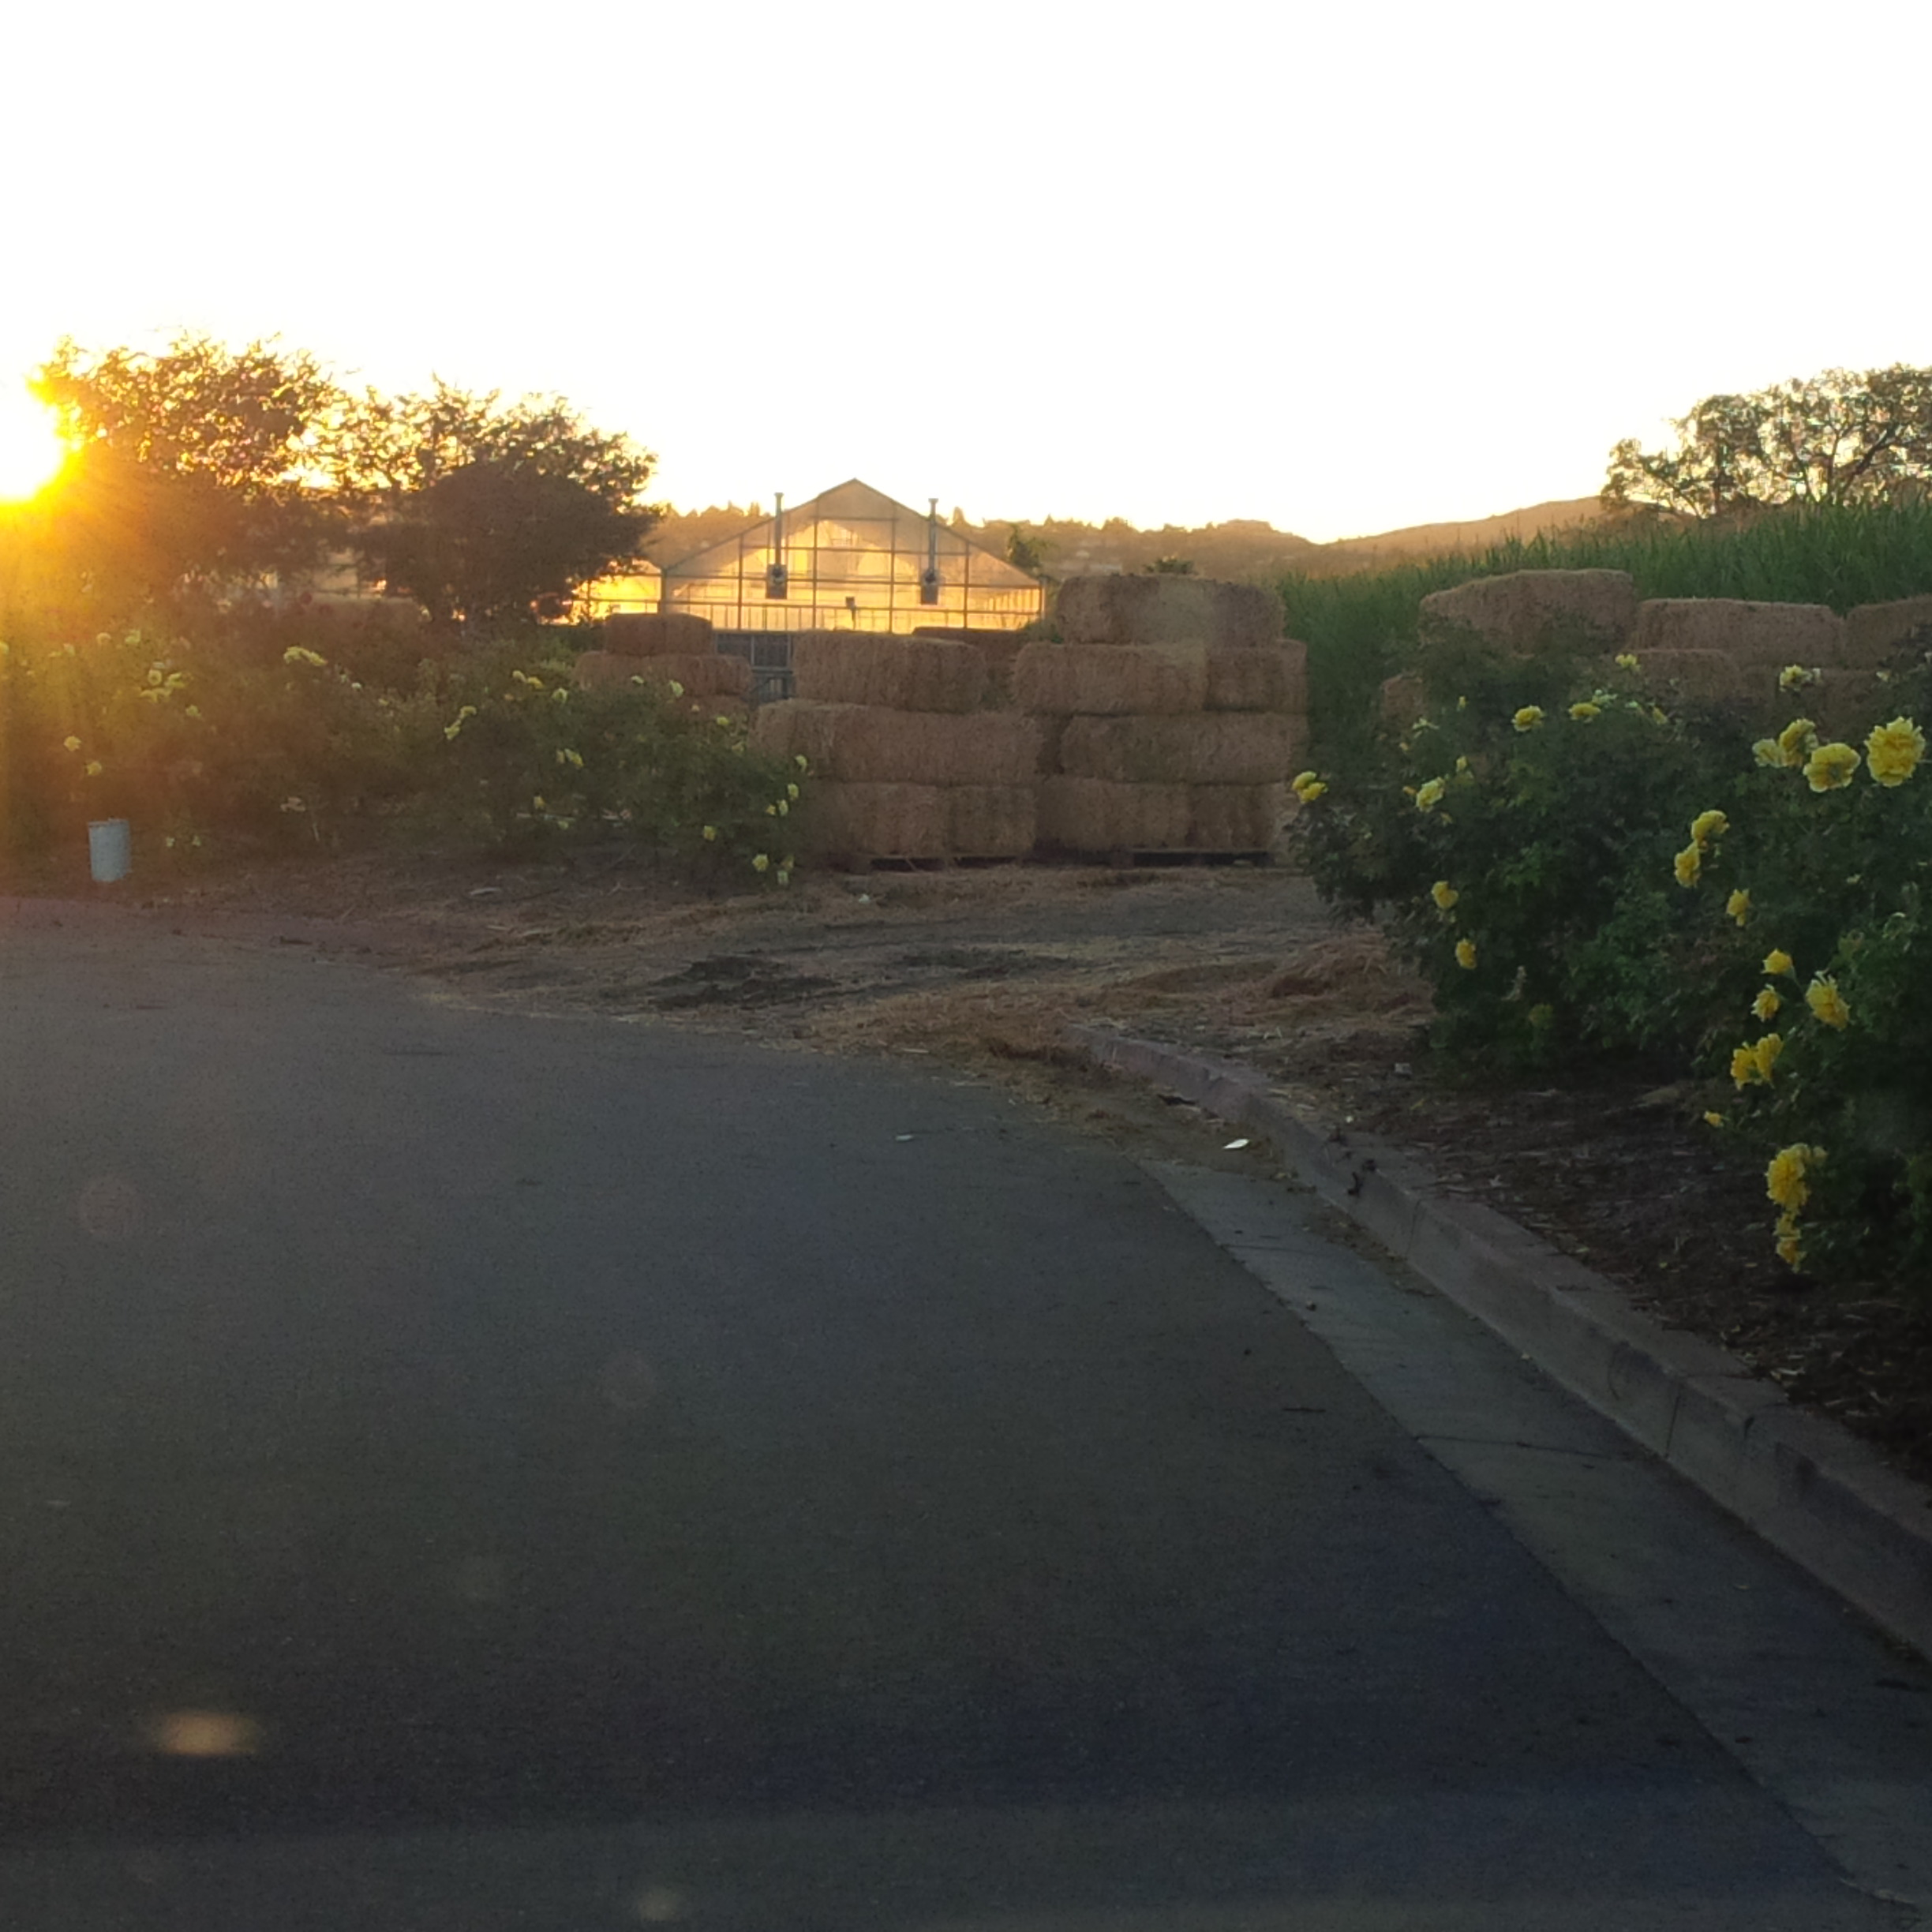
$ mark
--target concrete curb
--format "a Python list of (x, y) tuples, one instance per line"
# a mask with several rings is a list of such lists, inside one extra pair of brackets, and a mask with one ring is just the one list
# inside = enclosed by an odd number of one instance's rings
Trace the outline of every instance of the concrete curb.
[(1270, 1140), (1322, 1198), (1347, 1215), (1422, 1277), (1898, 1639), (1932, 1660), (1932, 1497), (1840, 1427), (1793, 1408), (1781, 1391), (1721, 1349), (1661, 1326), (1636, 1310), (1620, 1289), (1490, 1209), (1441, 1192), (1429, 1172), (1403, 1154), (1367, 1137), (1323, 1130), (1281, 1100), (1255, 1070), (1088, 1026), (1072, 1026), (1068, 1037), (1102, 1065), (1144, 1078)]

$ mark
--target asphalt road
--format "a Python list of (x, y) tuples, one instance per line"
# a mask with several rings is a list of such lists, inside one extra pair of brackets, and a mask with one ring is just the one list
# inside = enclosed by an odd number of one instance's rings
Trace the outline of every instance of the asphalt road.
[(642, 1026), (472, 1013), (356, 966), (43, 912), (0, 924), (0, 1920), (11, 1927), (692, 1926), (1170, 1928), (1893, 1927), (1899, 1915), (1848, 1885), (1810, 1837), (1288, 1311), (1136, 1166), (976, 1087)]

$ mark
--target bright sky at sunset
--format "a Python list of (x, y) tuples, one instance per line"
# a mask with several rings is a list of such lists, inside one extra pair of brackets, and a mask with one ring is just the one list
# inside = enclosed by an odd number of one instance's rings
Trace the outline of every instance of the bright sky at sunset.
[(65, 332), (86, 346), (155, 346), (184, 326), (234, 343), (271, 334), (386, 389), (427, 383), (564, 393), (600, 427), (627, 429), (660, 455), (661, 494), (681, 506), (811, 494), (849, 476), (980, 518), (1121, 515), (1144, 526), (1256, 517), (1320, 539), (1593, 493), (1618, 436), (1655, 440), (1698, 397), (1837, 366), (1932, 362), (1932, 279), (1919, 118), (1880, 106), (1932, 62), (1932, 9), (1843, 0), (1826, 15), (1775, 0), (1634, 0), (1612, 9), (1533, 4), (1063, 3), (587, 6), (575, 0), (482, 12), (402, 0), (293, 6), (114, 0), (88, 15), (21, 9), (0, 32), (10, 160), (0, 369), (9, 392)]

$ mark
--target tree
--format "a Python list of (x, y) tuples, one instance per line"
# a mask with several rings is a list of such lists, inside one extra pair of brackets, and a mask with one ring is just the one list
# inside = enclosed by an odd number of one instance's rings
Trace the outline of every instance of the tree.
[(258, 341), (233, 351), (200, 335), (182, 334), (158, 355), (119, 348), (92, 354), (64, 339), (29, 386), (53, 411), (75, 455), (49, 495), (49, 535), (90, 584), (110, 597), (165, 599), (300, 568), (316, 560), (333, 534), (327, 445), (343, 395), (313, 357)]
[(1865, 373), (1837, 369), (1749, 394), (1709, 396), (1673, 424), (1679, 440), (1672, 449), (1645, 452), (1634, 438), (1620, 441), (1612, 452), (1601, 500), (1612, 511), (1655, 509), (1698, 519), (1795, 503), (1814, 504), (1866, 504), (1890, 500), (1922, 489), (1932, 477), (1932, 369), (1898, 365)]
[(356, 547), (367, 571), (388, 589), (416, 597), (437, 620), (489, 621), (560, 615), (583, 582), (635, 566), (660, 513), (642, 500), (656, 459), (626, 436), (592, 429), (561, 397), (530, 398), (505, 406), (496, 392), (477, 395), (439, 381), (427, 395), (392, 399), (367, 395), (344, 425), (339, 469), (358, 509)]

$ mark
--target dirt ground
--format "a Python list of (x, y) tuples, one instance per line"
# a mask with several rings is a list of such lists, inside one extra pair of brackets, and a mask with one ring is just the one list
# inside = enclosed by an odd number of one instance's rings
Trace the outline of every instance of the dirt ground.
[(991, 1080), (1137, 1151), (1227, 1158), (1211, 1122), (1093, 1068), (1063, 1037), (1069, 1021), (1095, 1022), (1254, 1065), (1310, 1113), (1403, 1144), (1451, 1186), (1484, 1200), (1624, 1286), (1662, 1320), (1723, 1344), (1807, 1406), (1866, 1436), (1906, 1472), (1932, 1481), (1932, 1306), (1839, 1290), (1789, 1271), (1772, 1256), (1762, 1174), (1735, 1163), (1700, 1118), (1711, 1094), (1649, 1076), (1605, 1074), (1556, 1088), (1454, 1083), (1429, 1062), (1427, 991), (1391, 963), (1374, 931), (1332, 921), (1306, 880), (1280, 867), (1009, 867), (801, 876), (788, 888), (726, 897), (688, 889), (615, 857), (515, 865), (431, 856), (365, 856), (283, 861), (105, 889), (76, 878), (16, 883), (61, 897), (113, 896), (160, 920), (349, 954), (429, 979), (443, 998), (550, 1014), (668, 1020), (811, 1050), (919, 1057)]

